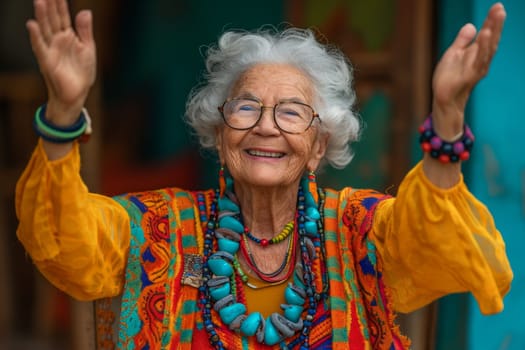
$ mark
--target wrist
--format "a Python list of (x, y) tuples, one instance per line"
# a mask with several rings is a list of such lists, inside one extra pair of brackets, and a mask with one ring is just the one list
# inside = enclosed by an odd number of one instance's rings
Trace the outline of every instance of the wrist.
[(82, 111), (84, 104), (79, 102), (72, 104), (65, 105), (50, 98), (46, 104), (45, 115), (45, 119), (51, 123), (59, 127), (66, 127), (74, 124), (77, 120)]
[(432, 183), (436, 186), (445, 189), (447, 189), (457, 185), (461, 178), (461, 164), (460, 162), (444, 164), (437, 159), (433, 158), (427, 153), (424, 154), (422, 164), (423, 170), (427, 178)]
[(66, 156), (73, 148), (74, 142), (66, 143), (61, 143), (63, 144), (51, 142), (42, 139), (42, 146), (46, 154), (48, 161), (52, 161), (60, 159)]
[(455, 141), (461, 136), (464, 130), (464, 109), (452, 107), (442, 107), (436, 104), (434, 104), (432, 112), (432, 120), (433, 128), (438, 136), (446, 141)]

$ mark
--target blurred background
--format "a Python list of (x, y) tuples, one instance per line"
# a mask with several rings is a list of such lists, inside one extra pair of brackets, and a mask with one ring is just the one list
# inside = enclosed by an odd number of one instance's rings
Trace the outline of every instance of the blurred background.
[[(191, 133), (182, 121), (186, 99), (192, 87), (199, 83), (203, 67), (202, 52), (225, 29), (253, 29), (265, 24), (314, 27), (346, 53), (354, 64), (360, 112), (367, 126), (362, 141), (355, 145), (356, 157), (346, 170), (327, 169), (318, 179), (322, 185), (337, 188), (344, 186), (371, 187), (394, 194), (404, 174), (421, 156), (417, 146), (416, 128), (430, 110), (432, 68), (461, 26), (469, 21), (480, 27), (491, 4), (489, 0), (271, 0), (260, 1), (162, 0), (140, 1), (71, 0), (72, 13), (84, 8), (93, 9), (99, 64), (97, 81), (87, 105), (94, 122), (95, 133), (89, 143), (83, 146), (83, 175), (91, 190), (109, 195), (174, 185), (193, 189), (216, 186), (217, 165), (214, 156), (200, 150)], [(525, 160), (520, 143), (525, 131), (525, 119), (521, 103), (525, 98), (523, 58), (525, 54), (525, 1), (506, 0), (508, 18), (501, 43), (488, 77), (476, 88), (469, 104), (467, 116), (477, 138), (473, 158), (464, 165), (466, 182), (476, 196), (487, 204), (505, 238), (515, 278), (511, 291), (505, 300), (505, 311), (495, 316), (482, 316), (473, 298), (465, 294), (450, 296), (400, 319), (402, 329), (412, 337), (414, 349), (459, 350), (525, 350), (525, 324), (522, 319), (525, 309), (525, 257), (521, 252), (525, 243)], [(1, 0), (0, 5), (0, 349), (95, 349), (94, 304), (74, 301), (47, 283), (35, 269), (16, 237), (17, 220), (14, 211), (14, 191), (16, 182), (35, 145), (36, 139), (31, 127), (34, 110), (46, 100), (46, 93), (30, 48), (24, 22), (32, 16), (32, 2), (28, 0)]]

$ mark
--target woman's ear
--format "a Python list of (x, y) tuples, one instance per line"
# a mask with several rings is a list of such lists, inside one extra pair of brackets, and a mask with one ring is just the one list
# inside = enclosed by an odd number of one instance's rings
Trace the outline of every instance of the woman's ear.
[(311, 157), (307, 164), (307, 169), (310, 171), (315, 171), (318, 167), (325, 154), (328, 145), (329, 135), (326, 133), (319, 133), (316, 138), (313, 145), (312, 150)]
[(217, 151), (218, 157), (222, 165), (224, 162), (222, 151), (223, 137), (222, 135), (221, 128), (217, 127), (215, 130), (216, 140), (216, 144), (215, 146)]

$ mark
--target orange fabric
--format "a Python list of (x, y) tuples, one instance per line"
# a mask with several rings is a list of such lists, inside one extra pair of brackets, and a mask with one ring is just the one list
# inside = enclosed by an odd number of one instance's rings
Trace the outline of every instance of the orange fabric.
[(513, 274), (506, 256), (505, 244), (487, 208), (470, 193), (462, 180), (455, 186), (446, 190), (435, 187), (425, 176), (421, 162), (406, 176), (400, 188), (397, 198), (384, 201), (380, 204), (374, 219), (374, 225), (371, 238), (375, 243), (384, 263), (384, 273), (387, 285), (391, 288), (395, 310), (403, 312), (409, 312), (421, 307), (446, 294), (471, 291), (476, 299), (483, 314), (491, 314), (499, 312), (503, 309), (503, 297), (509, 290)]
[(40, 141), (16, 186), (16, 213), (19, 220), (17, 236), (42, 274), (52, 283), (60, 289), (80, 300), (91, 300), (118, 295), (122, 290), (124, 282), (124, 272), (130, 240), (130, 224), (126, 211), (112, 199), (101, 195), (90, 193), (80, 177), (80, 157), (77, 143), (74, 148), (66, 157), (55, 161), (48, 161)]
[[(461, 291), (472, 291), (483, 313), (501, 312), (503, 295), (509, 290), (512, 272), (505, 254), (505, 246), (488, 210), (470, 194), (462, 181), (452, 188), (445, 190), (435, 187), (425, 177), (421, 165), (417, 165), (405, 178), (395, 199), (385, 200), (377, 209), (371, 237), (383, 259), (385, 280), (391, 289), (395, 309), (404, 312), (412, 311), (445, 294)], [(78, 145), (63, 159), (48, 162), (40, 142), (16, 187), (16, 211), (20, 222), (17, 232), (18, 237), (41, 272), (56, 286), (77, 299), (88, 300), (117, 295), (122, 292), (125, 263), (130, 239), (129, 219), (124, 209), (111, 198), (88, 192), (79, 175), (80, 161)]]

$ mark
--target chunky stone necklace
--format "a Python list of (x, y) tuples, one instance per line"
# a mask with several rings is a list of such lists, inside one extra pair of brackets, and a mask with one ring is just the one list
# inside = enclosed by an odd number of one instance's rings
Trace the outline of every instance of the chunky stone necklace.
[[(204, 325), (209, 337), (211, 345), (216, 349), (224, 349), (224, 345), (221, 341), (212, 318), (212, 308), (218, 313), (223, 323), (232, 330), (237, 331), (243, 336), (255, 336), (257, 341), (270, 346), (280, 344), (282, 349), (291, 348), (301, 344), (301, 349), (309, 349), (308, 338), (318, 302), (326, 296), (326, 288), (321, 295), (316, 292), (314, 276), (312, 269), (313, 261), (319, 258), (315, 248), (324, 245), (323, 225), (322, 218), (312, 195), (308, 190), (308, 179), (304, 178), (298, 192), (296, 218), (301, 260), (294, 269), (293, 280), (285, 289), (286, 304), (281, 305), (283, 313), (273, 313), (265, 319), (258, 311), (247, 314), (245, 302), (242, 298), (242, 293), (236, 293), (238, 277), (235, 273), (238, 268), (237, 254), (241, 245), (242, 236), (245, 229), (241, 222), (240, 208), (233, 193), (233, 183), (231, 179), (226, 180), (226, 193), (221, 197), (218, 189), (211, 205), (204, 244), (203, 275), (203, 283), (200, 289), (200, 302)], [(328, 285), (323, 273), (322, 283)], [(306, 316), (301, 317), (306, 308)], [(300, 330), (299, 335), (293, 339)]]

